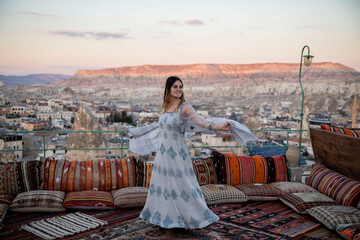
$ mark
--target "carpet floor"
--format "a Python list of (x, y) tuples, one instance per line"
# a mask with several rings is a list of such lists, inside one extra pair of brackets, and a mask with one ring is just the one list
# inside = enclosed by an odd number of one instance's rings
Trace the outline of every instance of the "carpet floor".
[[(141, 209), (120, 209), (105, 211), (83, 211), (87, 214), (108, 222), (108, 225), (99, 227), (95, 229), (65, 238), (64, 239), (138, 239), (144, 240), (149, 239), (248, 239), (289, 239), (302, 240), (325, 239), (329, 240), (342, 239), (334, 231), (330, 231), (314, 219), (307, 215), (302, 215), (298, 214), (280, 202), (245, 202), (247, 203), (225, 204), (214, 205), (209, 208), (220, 217), (219, 221), (203, 229), (191, 230), (173, 230), (161, 229), (143, 220), (138, 218)], [(17, 240), (32, 240), (41, 239), (31, 233), (21, 229), (22, 225), (30, 222), (62, 215), (67, 213), (31, 213), (21, 214), (8, 212), (3, 221), (4, 227), (0, 232), (0, 239)]]

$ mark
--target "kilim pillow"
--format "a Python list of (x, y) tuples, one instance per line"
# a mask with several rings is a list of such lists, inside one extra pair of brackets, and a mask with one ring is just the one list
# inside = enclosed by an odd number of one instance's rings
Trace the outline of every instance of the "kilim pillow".
[(339, 203), (346, 206), (356, 206), (360, 199), (360, 181), (358, 181), (348, 178), (341, 174), (335, 171), (329, 169), (320, 163), (313, 164), (313, 166), (306, 184), (322, 193), (327, 195), (334, 199)]
[(1, 194), (0, 197), (0, 223), (2, 223), (2, 222), (7, 210), (11, 203), (13, 199), (13, 197), (9, 195), (5, 195)]
[(42, 160), (41, 172), (42, 180), (41, 189), (44, 190), (51, 190), (67, 192), (67, 180), (69, 169), (70, 162), (65, 160), (58, 160), (46, 158)]
[(114, 159), (96, 160), (78, 161), (56, 160), (47, 159), (43, 161), (42, 172), (43, 179), (42, 190), (54, 190), (68, 192), (91, 190), (98, 191), (111, 191), (119, 188), (135, 186), (135, 171), (136, 167), (135, 162), (135, 157), (131, 157), (120, 159)]
[(72, 161), (69, 170), (67, 184), (67, 192), (90, 190), (99, 191), (106, 191), (110, 192), (117, 189), (125, 187), (131, 187), (135, 186), (135, 176), (136, 162), (135, 157), (130, 157), (119, 159), (91, 160), (72, 163)]
[(65, 193), (60, 191), (34, 190), (36, 191), (25, 192), (18, 194), (10, 206), (9, 210), (16, 212), (59, 212), (66, 211), (62, 205), (65, 195)]
[(346, 224), (360, 224), (360, 210), (354, 207), (344, 206), (318, 206), (307, 210), (309, 214), (320, 222), (324, 224), (325, 226), (331, 230), (335, 229), (337, 225)]
[(136, 186), (141, 187), (145, 187), (149, 188), (152, 172), (154, 166), (154, 162), (152, 161), (145, 161), (138, 159), (136, 165)]
[(239, 156), (237, 155), (224, 153), (224, 154), (214, 151), (215, 162), (218, 180), (219, 184), (224, 184), (231, 185), (235, 186), (241, 184), (261, 183), (265, 184), (273, 182), (284, 181), (288, 181), (288, 176), (287, 171), (286, 160), (285, 156), (274, 156), (270, 157), (256, 156)]
[(345, 128), (330, 126), (325, 124), (321, 124), (321, 128), (324, 130), (335, 132), (359, 138), (360, 136), (360, 129), (356, 128)]
[(281, 191), (278, 190), (271, 186), (267, 184), (248, 184), (244, 185), (236, 185), (235, 187), (241, 191), (247, 196), (249, 200), (256, 201), (271, 201), (278, 200), (281, 195)]
[(201, 189), (206, 202), (209, 205), (217, 204), (222, 203), (233, 203), (246, 202), (248, 199), (246, 195), (241, 191), (234, 187), (235, 186), (227, 185), (212, 184), (208, 185), (205, 185), (201, 186)]
[(112, 191), (112, 195), (114, 202), (115, 207), (118, 208), (130, 208), (143, 207), (145, 204), (147, 197), (149, 189), (150, 188), (142, 187), (130, 187), (128, 188), (124, 188)]
[(41, 180), (41, 162), (37, 160), (31, 160), (29, 161), (22, 161), (20, 162), (21, 166), (21, 170), (23, 177), (24, 187), (26, 192), (27, 191), (40, 190)]
[(4, 194), (14, 196), (14, 197), (18, 194), (25, 191), (25, 187), (22, 178), (21, 167), (20, 162), (0, 162), (0, 194)]
[(313, 207), (317, 206), (330, 205), (340, 205), (337, 203), (331, 198), (323, 194), (319, 193), (311, 192), (313, 193), (296, 193), (284, 194), (279, 198), (282, 202), (295, 211), (302, 214), (307, 214), (306, 210)]
[(298, 182), (273, 182), (275, 183), (270, 183), (270, 187), (271, 186), (279, 190), (283, 193), (289, 193), (306, 192), (318, 192), (318, 191), (311, 187), (305, 184)]
[(215, 165), (214, 164), (214, 158), (206, 158), (202, 159), (196, 159), (192, 161), (193, 168), (197, 179), (199, 184), (199, 185), (216, 184), (218, 183)]
[(356, 240), (360, 239), (360, 224), (345, 224), (343, 225), (337, 225), (335, 229), (337, 233), (345, 239), (352, 240)]
[(0, 162), (0, 194), (4, 194), (14, 196), (14, 197), (18, 194), (25, 191), (38, 190), (40, 185), (40, 169), (41, 161), (33, 161), (11, 162)]
[(115, 207), (114, 205), (112, 196), (110, 192), (100, 191), (89, 191), (71, 192), (67, 193), (65, 199), (62, 206), (68, 209), (92, 210), (105, 210), (114, 209)]

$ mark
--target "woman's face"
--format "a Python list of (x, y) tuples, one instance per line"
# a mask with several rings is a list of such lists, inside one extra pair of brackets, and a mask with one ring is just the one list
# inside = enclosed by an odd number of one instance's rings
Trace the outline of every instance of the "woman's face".
[(171, 90), (171, 96), (176, 98), (180, 98), (182, 95), (183, 90), (183, 86), (181, 82), (178, 80), (172, 85)]

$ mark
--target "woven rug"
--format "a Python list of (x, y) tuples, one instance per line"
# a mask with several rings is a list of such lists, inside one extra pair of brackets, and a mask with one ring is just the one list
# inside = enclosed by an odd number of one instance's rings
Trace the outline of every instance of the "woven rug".
[[(16, 213), (8, 211), (3, 221), (5, 226), (0, 231), (0, 240), (40, 240), (41, 238), (36, 236), (29, 232), (22, 229), (22, 225), (27, 224), (31, 222), (61, 216), (66, 214), (66, 212), (58, 213), (44, 213), (40, 212), (34, 213)], [(117, 209), (105, 211), (83, 211), (87, 214), (108, 222), (108, 226), (116, 225), (124, 222), (128, 220), (137, 218), (140, 214), (141, 208), (137, 209)], [(72, 239), (73, 235), (68, 237), (64, 237), (64, 239)], [(78, 236), (85, 233), (80, 233), (76, 236)]]
[(219, 221), (211, 225), (201, 229), (192, 230), (176, 229), (162, 229), (142, 219), (137, 218), (115, 226), (109, 227), (104, 227), (95, 232), (93, 231), (78, 238), (75, 237), (71, 239), (94, 239), (98, 240), (113, 239), (130, 239), (153, 240), (189, 239), (187, 240), (198, 239), (208, 240), (221, 239), (258, 239), (263, 240), (268, 239), (270, 240), (291, 239), (287, 237), (269, 233), (254, 229), (244, 226), (244, 227), (225, 222), (226, 221)]
[(28, 224), (24, 224), (21, 228), (32, 233), (42, 238), (47, 239), (55, 239), (77, 234), (83, 232), (102, 226), (109, 224), (106, 221), (100, 220), (94, 217), (80, 212), (71, 213), (57, 217), (50, 218), (38, 221), (34, 221)]
[(218, 215), (220, 219), (235, 224), (259, 229), (263, 231), (275, 234), (281, 234), (292, 238), (297, 237), (306, 239), (306, 237), (324, 239), (339, 239), (336, 233), (328, 230), (316, 220), (311, 217), (312, 216), (306, 215), (298, 214), (284, 204), (277, 202), (248, 202), (241, 204), (226, 204), (212, 207), (211, 210)]

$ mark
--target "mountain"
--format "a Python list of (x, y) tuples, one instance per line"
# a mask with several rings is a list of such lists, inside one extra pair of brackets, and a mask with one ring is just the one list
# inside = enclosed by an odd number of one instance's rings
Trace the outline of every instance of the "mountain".
[(13, 86), (24, 85), (45, 84), (53, 83), (59, 81), (63, 80), (71, 76), (67, 75), (57, 74), (31, 74), (33, 75), (19, 76), (14, 76), (0, 75), (0, 83), (2, 82), (4, 84), (0, 84), (0, 85)]
[[(178, 76), (183, 79), (186, 86), (235, 86), (258, 85), (266, 83), (273, 83), (294, 82), (298, 81), (299, 69), (299, 64), (283, 63), (260, 63), (258, 64), (200, 64), (178, 65), (153, 65), (131, 66), (115, 68), (110, 68), (98, 70), (79, 70), (72, 76), (64, 80), (50, 84), (50, 86), (69, 87), (111, 88), (128, 87), (163, 87), (167, 77), (173, 75)], [(330, 81), (349, 83), (360, 81), (360, 72), (338, 63), (324, 62), (320, 63), (313, 63), (308, 69), (302, 68), (302, 81)]]

